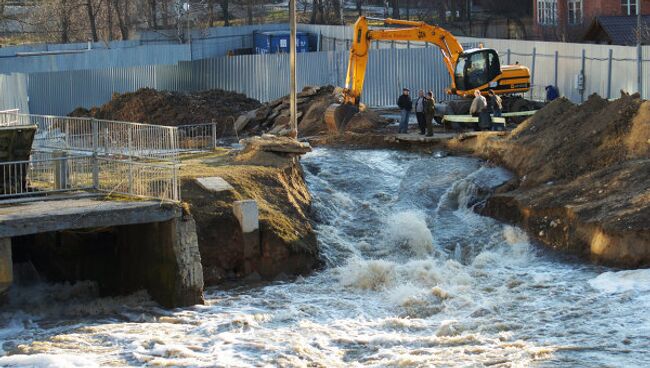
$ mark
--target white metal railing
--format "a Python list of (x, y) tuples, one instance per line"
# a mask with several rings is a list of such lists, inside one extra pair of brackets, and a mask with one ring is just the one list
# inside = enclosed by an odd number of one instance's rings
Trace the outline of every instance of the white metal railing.
[(154, 198), (162, 200), (176, 202), (180, 201), (180, 192), (178, 176), (178, 166), (175, 164), (160, 164), (98, 158), (97, 162), (98, 170), (97, 190), (108, 193), (114, 193), (146, 198)]
[(217, 147), (231, 144), (239, 141), (239, 138), (234, 129), (229, 129), (227, 124), (207, 123), (203, 124), (181, 125), (177, 127), (178, 130), (179, 152), (204, 151), (214, 150)]
[(43, 150), (62, 150), (84, 152), (95, 152), (101, 155), (112, 155), (171, 161), (178, 161), (178, 130), (174, 127), (86, 118), (37, 115), (19, 113), (14, 110), (0, 112), (0, 122), (9, 122), (13, 125), (37, 125), (38, 129), (34, 141), (34, 149)]
[(13, 109), (9, 110), (4, 110), (0, 111), (0, 127), (7, 126), (15, 126), (19, 125), (19, 122), (17, 117), (18, 116), (14, 115), (19, 113), (19, 109)]
[(217, 137), (218, 135), (216, 123), (208, 123), (206, 124), (183, 125), (177, 127), (179, 140), (179, 149), (186, 151), (214, 149), (217, 145)]
[(178, 167), (176, 163), (150, 163), (99, 157), (95, 154), (77, 155), (69, 155), (63, 151), (53, 152), (33, 152), (32, 157), (26, 161), (0, 162), (0, 200), (19, 198), (29, 196), (38, 196), (71, 191), (94, 190), (106, 193), (111, 193), (176, 202), (180, 201), (180, 194), (178, 176)]
[(0, 162), (0, 199), (69, 191), (93, 189), (93, 156), (68, 156), (49, 153), (39, 153), (33, 155), (32, 159), (25, 161)]

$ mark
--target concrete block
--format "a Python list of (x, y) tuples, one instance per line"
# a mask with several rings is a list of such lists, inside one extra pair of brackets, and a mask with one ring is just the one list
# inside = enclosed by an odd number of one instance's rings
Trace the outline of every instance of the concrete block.
[(259, 229), (259, 213), (257, 204), (255, 200), (243, 200), (234, 202), (233, 207), (233, 211), (240, 224), (243, 233), (249, 233), (255, 231)]
[(205, 190), (216, 193), (223, 191), (231, 191), (235, 189), (226, 181), (220, 177), (203, 177), (195, 179), (198, 185)]
[(0, 241), (0, 296), (9, 288), (13, 281), (13, 265), (12, 261), (11, 240), (10, 238), (2, 238)]

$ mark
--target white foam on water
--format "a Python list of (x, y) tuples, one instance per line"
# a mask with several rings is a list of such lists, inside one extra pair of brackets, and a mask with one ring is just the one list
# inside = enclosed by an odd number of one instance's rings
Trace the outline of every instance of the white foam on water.
[(406, 305), (420, 302), (422, 298), (426, 292), (426, 290), (420, 287), (410, 284), (403, 284), (386, 291), (388, 302), (396, 306), (406, 306)]
[(94, 358), (85, 357), (79, 354), (54, 354), (50, 353), (46, 354), (42, 353), (26, 355), (19, 354), (15, 355), (0, 357), (0, 366), (9, 368), (10, 367), (28, 367), (51, 368), (65, 368), (88, 367), (96, 367), (100, 366)]
[(616, 293), (628, 291), (632, 291), (643, 292), (650, 291), (650, 269), (641, 269), (637, 270), (630, 270), (614, 272), (606, 272), (599, 275), (595, 278), (589, 281), (589, 283), (593, 288), (606, 293)]
[(393, 285), (397, 281), (396, 264), (392, 262), (384, 260), (365, 260), (358, 258), (353, 258), (344, 266), (336, 270), (339, 277), (339, 282), (342, 286), (351, 287), (368, 290), (382, 290)]
[(424, 257), (431, 254), (433, 250), (433, 238), (431, 232), (426, 223), (426, 214), (421, 211), (402, 211), (391, 215), (386, 221), (384, 235), (388, 246), (398, 246), (407, 252), (403, 255), (414, 257)]

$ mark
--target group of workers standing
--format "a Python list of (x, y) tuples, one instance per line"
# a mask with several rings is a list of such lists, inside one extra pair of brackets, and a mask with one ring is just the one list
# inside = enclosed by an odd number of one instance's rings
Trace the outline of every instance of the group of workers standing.
[[(418, 97), (414, 102), (410, 96), (410, 90), (404, 87), (402, 95), (398, 99), (397, 103), (401, 112), (401, 116), (399, 128), (399, 133), (404, 134), (408, 133), (408, 124), (411, 112), (415, 109), (416, 116), (420, 133), (429, 137), (433, 136), (433, 121), (435, 113), (435, 99), (431, 90), (426, 95), (423, 89), (418, 92)], [(479, 90), (475, 90), (475, 97), (470, 107), (470, 114), (479, 118), (478, 128), (484, 129), (491, 127), (491, 116), (498, 117), (502, 117), (502, 99), (491, 90), (488, 91), (488, 98), (484, 97)]]
[(424, 90), (419, 90), (418, 97), (414, 102), (410, 96), (410, 90), (404, 87), (402, 95), (398, 99), (397, 103), (401, 112), (401, 116), (399, 128), (399, 134), (406, 134), (408, 131), (408, 125), (411, 113), (414, 108), (421, 136), (426, 134), (429, 137), (433, 136), (433, 121), (435, 113), (435, 99), (432, 90), (425, 94)]

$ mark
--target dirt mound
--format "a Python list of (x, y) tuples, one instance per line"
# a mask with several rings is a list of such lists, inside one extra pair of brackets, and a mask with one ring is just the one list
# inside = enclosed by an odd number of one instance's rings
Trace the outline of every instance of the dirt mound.
[(595, 95), (579, 106), (562, 99), (549, 104), (507, 136), (487, 136), (470, 140), (449, 142), (451, 148), (461, 147), (500, 163), (517, 173), (518, 177), (489, 199), (484, 209), (484, 213), (503, 220), (515, 223), (527, 229), (531, 234), (550, 246), (583, 254), (597, 261), (621, 266), (636, 267), (650, 264), (650, 138), (650, 101), (641, 100), (638, 95), (623, 94), (619, 100), (607, 101)]
[[(307, 86), (298, 95), (298, 128), (300, 137), (309, 137), (330, 133), (324, 119), (326, 111), (329, 106), (339, 101), (340, 90), (330, 86), (319, 87), (313, 86)], [(257, 135), (265, 134), (280, 135), (287, 135), (291, 132), (290, 121), (289, 95), (263, 105), (258, 109), (242, 115), (238, 118), (235, 124), (237, 131), (244, 130)], [(390, 121), (373, 112), (359, 112), (351, 119), (344, 130), (358, 132), (365, 132), (386, 126)]]
[(556, 100), (519, 126), (513, 133), (504, 158), (510, 167), (526, 177), (525, 186), (532, 186), (548, 182), (575, 178), (583, 174), (611, 166), (629, 159), (647, 157), (648, 149), (648, 118), (650, 114), (650, 102), (644, 102), (636, 95), (625, 95), (618, 99), (610, 102), (596, 95), (591, 96), (584, 104), (577, 106), (564, 99)]
[[(290, 103), (289, 96), (285, 96), (265, 104), (255, 110), (242, 115), (236, 120), (235, 127), (238, 132), (244, 130), (253, 134), (260, 135), (266, 133), (276, 135), (287, 135), (291, 132), (290, 121)], [(314, 86), (306, 86), (298, 95), (297, 105), (298, 109), (298, 124), (301, 137), (319, 133), (325, 126), (323, 119), (326, 110), (329, 105), (336, 102), (333, 86), (316, 87)]]
[(82, 108), (75, 109), (69, 116), (86, 117), (171, 126), (217, 122), (232, 124), (239, 114), (245, 111), (253, 110), (261, 105), (259, 101), (249, 98), (242, 94), (217, 89), (191, 93), (160, 91), (149, 88), (142, 88), (135, 92), (122, 94), (114, 94), (111, 101), (99, 107), (94, 107), (89, 110)]

